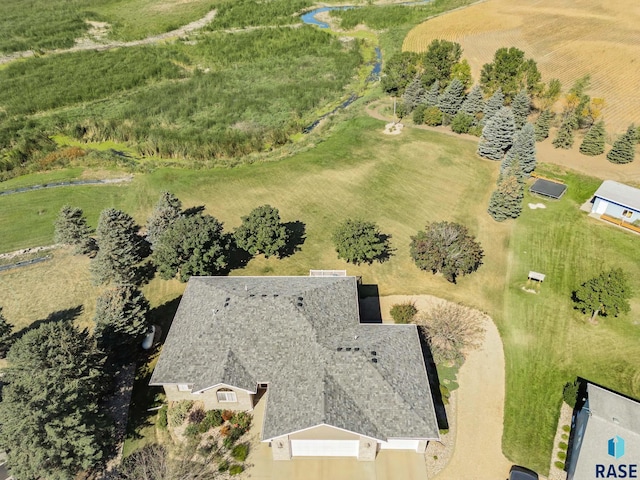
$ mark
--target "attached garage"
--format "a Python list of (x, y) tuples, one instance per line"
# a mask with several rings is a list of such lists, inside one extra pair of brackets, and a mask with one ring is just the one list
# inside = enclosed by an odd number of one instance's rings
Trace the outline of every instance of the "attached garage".
[(316, 456), (339, 457), (357, 457), (359, 448), (359, 440), (295, 440), (291, 439), (291, 454), (293, 457), (300, 456)]
[(390, 439), (386, 442), (380, 442), (379, 446), (380, 450), (412, 450), (417, 451), (419, 440)]

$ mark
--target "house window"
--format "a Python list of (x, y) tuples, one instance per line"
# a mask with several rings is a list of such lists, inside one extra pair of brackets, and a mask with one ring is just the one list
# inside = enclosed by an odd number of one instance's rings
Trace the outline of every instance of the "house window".
[(178, 384), (178, 391), (185, 392), (187, 392), (191, 390), (187, 384)]
[(622, 214), (623, 216), (627, 218), (631, 218), (633, 214), (633, 213), (631, 210), (627, 210), (625, 209)]
[(217, 400), (220, 402), (237, 402), (237, 399), (236, 394), (234, 391), (227, 389), (221, 389), (216, 392), (217, 394)]

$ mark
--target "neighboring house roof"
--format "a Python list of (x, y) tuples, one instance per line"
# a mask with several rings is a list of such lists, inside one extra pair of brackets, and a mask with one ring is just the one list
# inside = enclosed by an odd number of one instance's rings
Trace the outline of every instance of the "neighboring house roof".
[(629, 208), (633, 210), (640, 211), (640, 189), (635, 188), (627, 185), (610, 180), (605, 180), (594, 194), (594, 196)]
[(380, 440), (391, 438), (440, 438), (416, 325), (360, 324), (356, 277), (192, 277), (186, 288), (150, 383), (154, 385), (171, 384), (193, 384), (192, 392), (201, 391), (222, 383), (255, 392), (257, 383), (269, 382), (269, 393), (262, 436), (266, 440), (322, 424), (326, 424)]

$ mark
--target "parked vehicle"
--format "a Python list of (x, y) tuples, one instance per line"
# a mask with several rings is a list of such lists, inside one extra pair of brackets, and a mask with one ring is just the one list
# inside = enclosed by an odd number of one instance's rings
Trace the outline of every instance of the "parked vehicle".
[(539, 478), (537, 473), (531, 470), (524, 467), (514, 465), (511, 467), (508, 480), (538, 480)]

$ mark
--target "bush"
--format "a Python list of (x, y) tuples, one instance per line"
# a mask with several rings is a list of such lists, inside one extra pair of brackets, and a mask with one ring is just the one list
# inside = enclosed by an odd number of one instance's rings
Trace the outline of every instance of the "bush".
[(228, 450), (230, 450), (232, 449), (235, 442), (235, 440), (230, 437), (228, 437), (223, 440), (223, 447)]
[(200, 432), (203, 433), (207, 431), (212, 428), (217, 427), (223, 424), (222, 414), (220, 410), (211, 410), (206, 412), (205, 417), (202, 421), (199, 426)]
[(189, 412), (193, 406), (193, 401), (180, 401), (171, 406), (167, 413), (168, 413), (168, 420), (169, 426), (174, 428), (182, 425), (187, 418)]
[(167, 429), (168, 422), (167, 417), (167, 413), (168, 407), (169, 406), (165, 405), (159, 410), (158, 409), (158, 414), (157, 425), (160, 429), (165, 430)]
[(566, 452), (568, 448), (568, 444), (565, 442), (559, 442), (558, 446), (560, 450), (564, 451)]
[(579, 390), (579, 384), (576, 380), (573, 383), (569, 382), (566, 383), (563, 389), (563, 399), (571, 408), (575, 408), (576, 403)]
[(248, 444), (244, 443), (242, 444), (236, 445), (231, 451), (231, 456), (236, 460), (240, 462), (244, 462), (248, 456), (249, 448)]
[(228, 421), (234, 416), (234, 412), (229, 410), (223, 410), (221, 414), (222, 418), (224, 421)]
[(561, 460), (566, 460), (566, 452), (563, 452), (561, 451), (557, 453), (557, 457)]
[(229, 469), (230, 476), (231, 475), (237, 475), (243, 472), (244, 471), (244, 467), (241, 465), (232, 465)]
[(390, 310), (390, 314), (396, 324), (404, 324), (411, 323), (418, 311), (413, 302), (406, 302), (399, 304), (394, 304)]
[(187, 438), (194, 438), (196, 437), (200, 434), (199, 430), (199, 426), (197, 424), (189, 423), (185, 429), (184, 433)]
[(563, 434), (562, 432), (561, 437), (564, 440), (568, 440), (569, 436), (568, 434), (564, 433)]
[(205, 419), (206, 415), (205, 411), (201, 408), (197, 408), (189, 413), (188, 419), (190, 424), (199, 424)]
[(236, 413), (230, 420), (230, 423), (235, 426), (235, 428), (242, 430), (243, 433), (247, 431), (251, 425), (252, 417), (249, 413), (240, 411)]
[(477, 125), (470, 127), (467, 133), (471, 135), (473, 135), (477, 137), (480, 137), (482, 133), (482, 127), (478, 125)]
[(430, 126), (438, 126), (442, 124), (443, 113), (439, 108), (435, 107), (429, 107), (424, 110), (423, 123)]
[(451, 123), (451, 129), (456, 133), (461, 134), (468, 133), (474, 121), (474, 117), (466, 113), (460, 111), (456, 114)]
[(229, 425), (225, 425), (221, 428), (220, 433), (221, 435), (225, 437), (228, 437), (231, 431), (231, 426)]
[(556, 467), (562, 470), (564, 470), (565, 464), (561, 461), (556, 461), (554, 464)]
[(449, 403), (449, 399), (451, 394), (449, 388), (441, 383), (439, 386), (439, 389), (441, 394), (441, 398), (444, 405), (448, 405)]
[(570, 432), (571, 428), (569, 425), (563, 425), (562, 428), (563, 431), (566, 432)]
[(425, 109), (427, 108), (426, 105), (419, 105), (413, 112), (413, 120), (414, 124), (419, 125), (424, 123), (424, 119)]
[(218, 469), (219, 472), (224, 472), (229, 470), (229, 465), (228, 461), (224, 460), (219, 464)]

